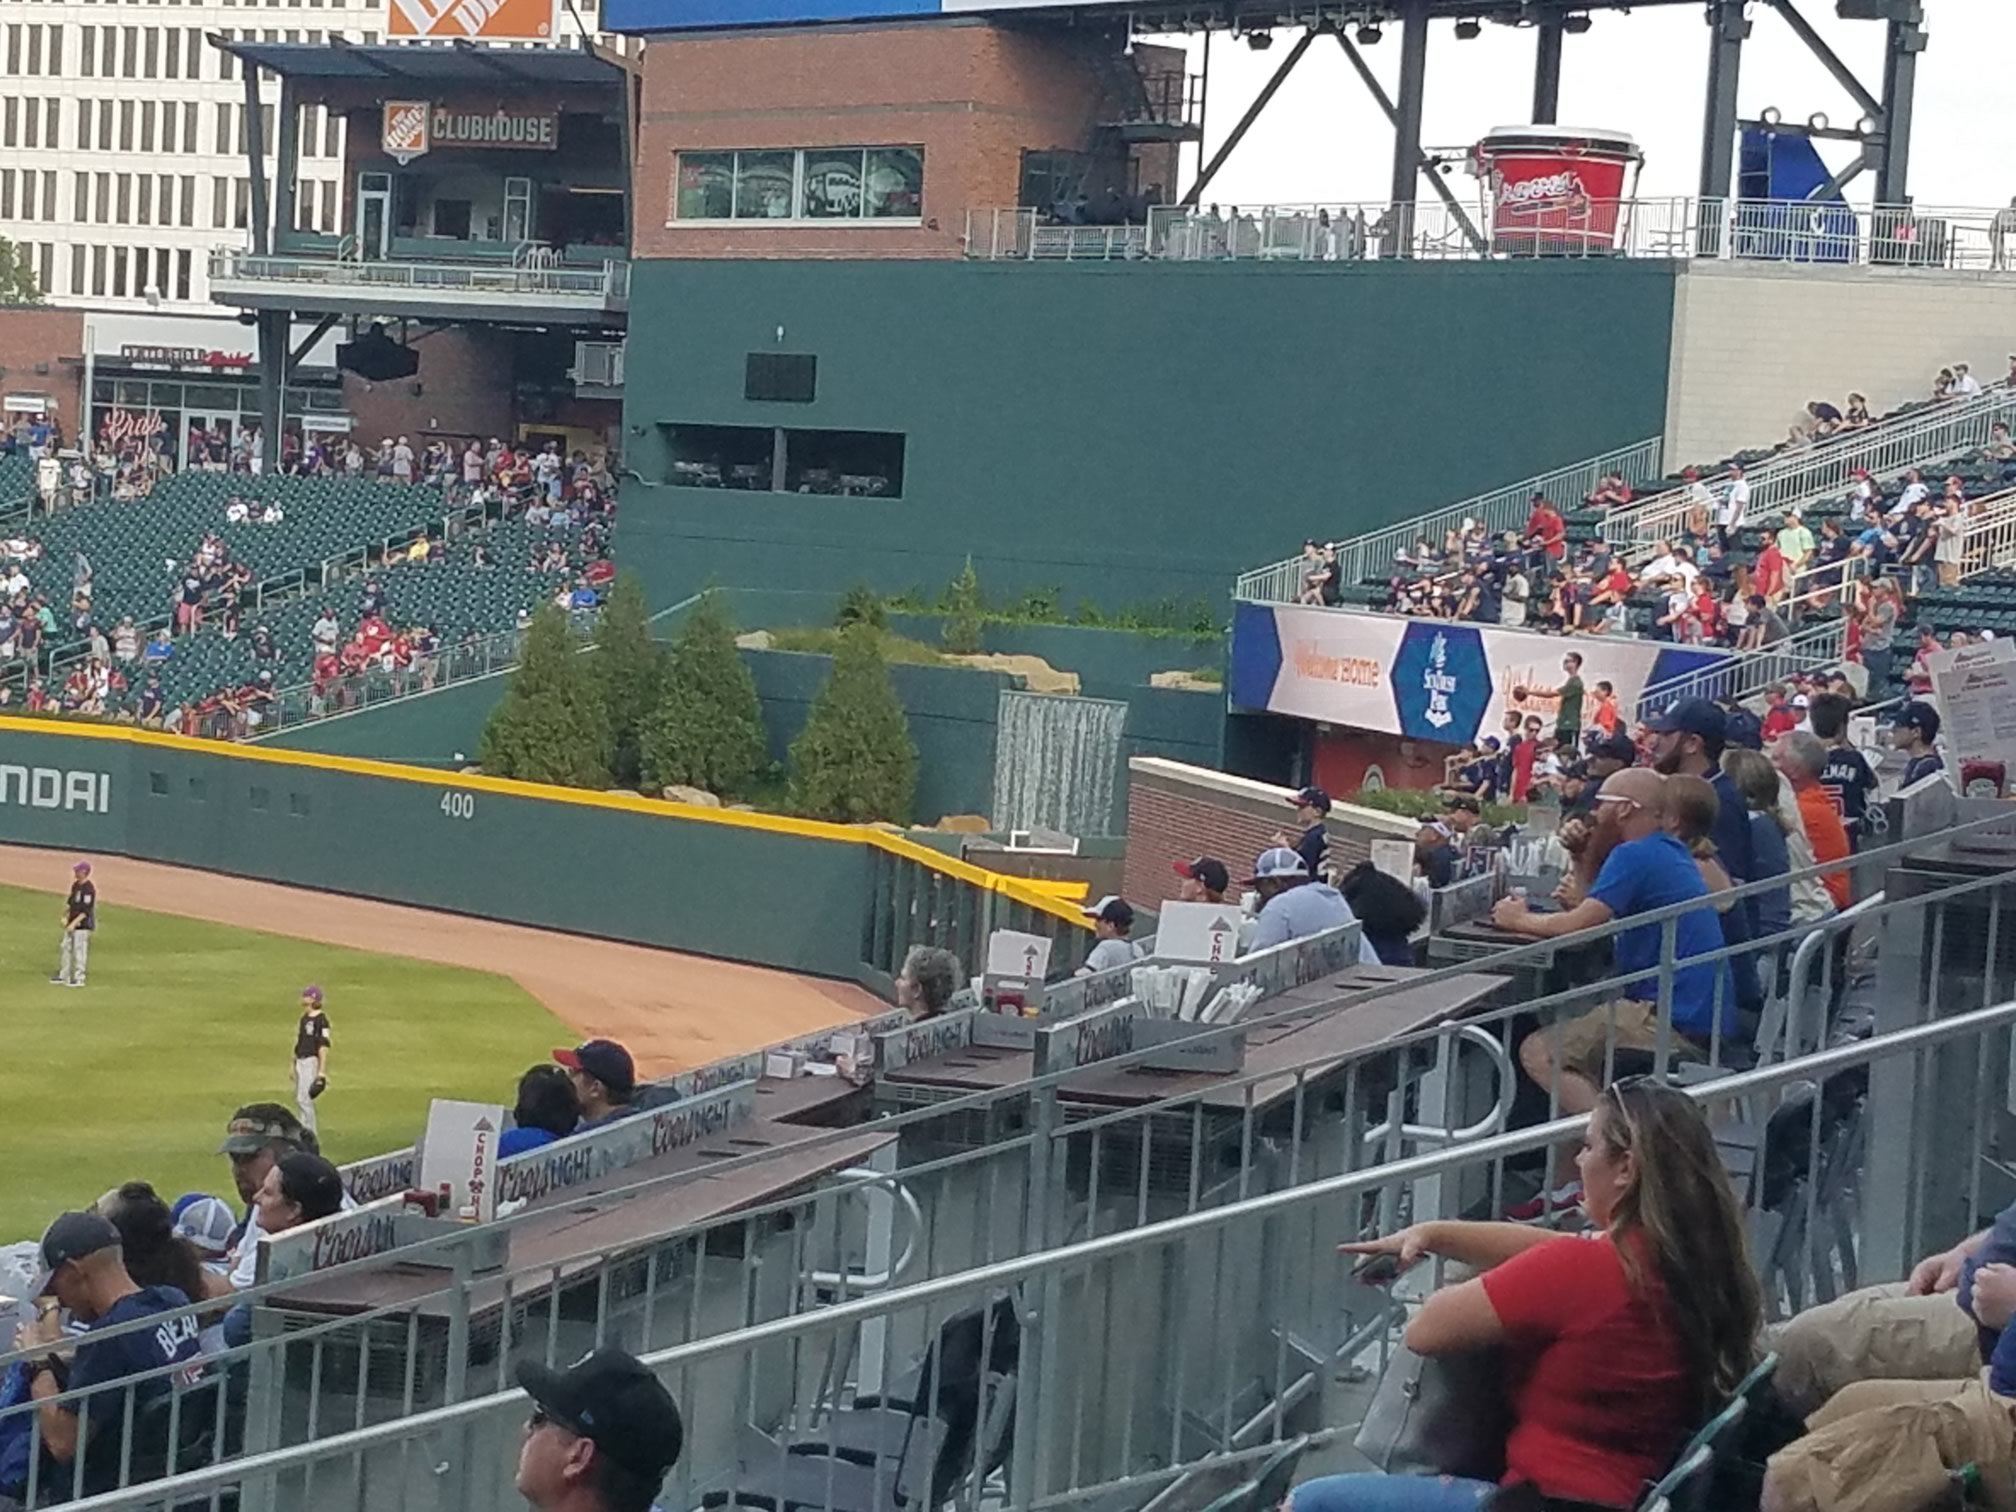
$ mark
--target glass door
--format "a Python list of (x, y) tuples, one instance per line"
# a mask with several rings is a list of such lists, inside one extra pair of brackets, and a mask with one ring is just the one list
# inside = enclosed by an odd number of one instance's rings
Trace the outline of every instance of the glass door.
[(528, 177), (509, 177), (504, 184), (503, 241), (514, 249), (533, 237), (532, 182)]
[(365, 172), (359, 174), (357, 229), (359, 258), (381, 260), (388, 257), (391, 231), (391, 174), (382, 172)]

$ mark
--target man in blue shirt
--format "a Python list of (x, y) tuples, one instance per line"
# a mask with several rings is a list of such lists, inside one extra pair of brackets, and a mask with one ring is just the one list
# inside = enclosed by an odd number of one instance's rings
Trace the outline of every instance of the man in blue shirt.
[[(69, 1500), (81, 1444), (85, 1460), (82, 1483), (86, 1492), (110, 1489), (121, 1458), (127, 1415), (172, 1390), (184, 1374), (193, 1380), (198, 1356), (198, 1324), (193, 1314), (169, 1319), (155, 1326), (98, 1338), (101, 1331), (187, 1306), (190, 1299), (172, 1287), (140, 1287), (126, 1270), (118, 1229), (94, 1211), (62, 1213), (47, 1229), (41, 1245), (43, 1273), (37, 1296), (52, 1300), (16, 1341), (23, 1351), (41, 1347), (50, 1351), (31, 1362), (30, 1393), (41, 1405), (37, 1414), (41, 1442), (40, 1495), (47, 1500)], [(83, 1392), (185, 1362), (187, 1373), (158, 1373), (123, 1387), (64, 1402), (53, 1400), (67, 1392)], [(67, 1362), (61, 1349), (63, 1312), (88, 1327)]]
[[(1664, 778), (1649, 769), (1633, 768), (1609, 776), (1598, 793), (1592, 847), (1605, 857), (1586, 898), (1560, 913), (1536, 913), (1518, 895), (1501, 900), (1492, 915), (1499, 928), (1539, 938), (1555, 938), (1707, 896), (1707, 887), (1689, 850), (1666, 831)], [(1563, 1115), (1592, 1112), (1609, 1072), (1607, 1049), (1656, 1050), (1659, 1031), (1659, 980), (1655, 973), (1625, 983), (1618, 998), (1591, 1011), (1530, 1033), (1518, 1047), (1522, 1066), (1539, 1087), (1554, 1090)], [(1681, 1053), (1709, 1041), (1715, 1026), (1717, 969), (1711, 960), (1675, 968), (1672, 991), (1672, 1047)], [(1652, 923), (1624, 930), (1613, 938), (1613, 958), (1617, 976), (1657, 970), (1665, 924)], [(1675, 920), (1676, 960), (1683, 962), (1722, 948), (1716, 913), (1706, 905)], [(1734, 1021), (1728, 1004), (1723, 1004), (1724, 1033)]]
[(1915, 700), (1905, 704), (1896, 717), (1891, 728), (1892, 742), (1906, 758), (1907, 765), (1900, 787), (1908, 787), (1925, 777), (1943, 770), (1943, 761), (1935, 747), (1942, 723), (1938, 711), (1926, 702)]

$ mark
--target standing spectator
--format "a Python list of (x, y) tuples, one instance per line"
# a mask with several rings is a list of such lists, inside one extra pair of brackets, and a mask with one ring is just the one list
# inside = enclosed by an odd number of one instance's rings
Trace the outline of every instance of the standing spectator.
[(497, 1150), (499, 1159), (512, 1157), (572, 1135), (580, 1123), (580, 1102), (566, 1070), (551, 1063), (531, 1066), (519, 1080), (512, 1118), (513, 1126), (501, 1134)]
[(1714, 496), (1712, 490), (1701, 480), (1699, 470), (1690, 466), (1683, 473), (1687, 509), (1686, 526), (1687, 533), (1698, 541), (1708, 537), (1714, 509)]
[[(1304, 828), (1291, 847), (1303, 858), (1307, 876), (1314, 877), (1319, 875), (1327, 859), (1328, 849), (1327, 817), (1333, 805), (1330, 796), (1324, 789), (1312, 785), (1301, 790), (1289, 800), (1297, 808), (1297, 821)], [(1275, 847), (1291, 846), (1285, 834), (1277, 832), (1272, 842)]]
[(658, 1379), (632, 1355), (607, 1347), (596, 1351), (564, 1373), (528, 1360), (517, 1365), (516, 1378), (534, 1403), (520, 1450), (514, 1488), (536, 1512), (649, 1512), (682, 1448), (683, 1428), (675, 1403)]
[(1762, 721), (1762, 739), (1772, 741), (1796, 728), (1799, 719), (1790, 700), (1784, 684), (1774, 684), (1766, 690), (1767, 709)]
[(1140, 949), (1130, 939), (1135, 916), (1131, 905), (1118, 896), (1108, 895), (1082, 910), (1085, 916), (1093, 921), (1097, 941), (1076, 974), (1082, 976), (1129, 965), (1141, 957)]
[(1736, 537), (1744, 522), (1750, 499), (1750, 485), (1741, 465), (1732, 465), (1729, 470), (1729, 477), (1716, 521), (1718, 539), (1725, 550), (1732, 550), (1736, 544)]
[(1591, 723), (1604, 737), (1614, 737), (1620, 732), (1621, 714), (1613, 684), (1607, 680), (1599, 680), (1595, 685), (1595, 695)]
[(59, 957), (59, 970), (51, 979), (52, 983), (77, 988), (85, 987), (91, 939), (95, 931), (97, 889), (91, 879), (91, 863), (80, 861), (73, 866), (73, 882), (67, 895), (64, 913), (64, 931)]
[[(1253, 876), (1247, 880), (1262, 900), (1253, 935), (1246, 949), (1255, 953), (1350, 923), (1355, 917), (1338, 889), (1310, 877), (1301, 854), (1278, 845), (1263, 852), (1257, 859)], [(1359, 952), (1360, 964), (1379, 964), (1376, 948), (1361, 932)]]
[(1969, 525), (1965, 504), (1950, 498), (1936, 520), (1937, 543), (1932, 552), (1938, 582), (1943, 588), (1957, 585), (1961, 578), (1964, 564), (1966, 540)]
[(310, 984), (301, 993), (302, 1011), (298, 1020), (291, 1071), (297, 1106), (302, 1126), (311, 1133), (319, 1133), (314, 1104), (327, 1085), (327, 1066), (331, 1034), (321, 987)]
[[(1826, 744), (1814, 733), (1796, 730), (1780, 738), (1773, 753), (1775, 764), (1792, 788), (1816, 864), (1845, 861), (1851, 853), (1848, 837), (1829, 789), (1821, 782), (1829, 760)], [(1837, 912), (1847, 909), (1852, 901), (1852, 878), (1847, 867), (1825, 874), (1823, 881)]]
[(1533, 505), (1526, 527), (1526, 541), (1540, 554), (1538, 565), (1543, 576), (1550, 575), (1560, 567), (1566, 556), (1566, 529), (1565, 520), (1553, 503), (1543, 494), (1536, 493), (1533, 498)]
[[(87, 1492), (109, 1489), (118, 1475), (133, 1416), (176, 1388), (178, 1377), (163, 1368), (197, 1360), (199, 1326), (193, 1314), (168, 1319), (155, 1328), (122, 1332), (111, 1338), (93, 1339), (94, 1333), (185, 1307), (192, 1299), (173, 1288), (139, 1286), (125, 1266), (118, 1228), (94, 1211), (62, 1213), (45, 1232), (40, 1247), (43, 1275), (35, 1295), (54, 1298), (58, 1305), (39, 1309), (35, 1323), (23, 1327), (13, 1343), (18, 1350), (46, 1350), (31, 1366), (30, 1394), (40, 1405), (35, 1415), (40, 1447), (39, 1484), (56, 1499), (68, 1499), (71, 1485), (81, 1483)], [(66, 1368), (57, 1348), (64, 1343), (63, 1313), (87, 1326)], [(93, 1392), (97, 1387), (139, 1376), (125, 1389)], [(94, 1394), (59, 1402), (56, 1398), (83, 1391)]]
[(633, 1113), (636, 1084), (634, 1061), (625, 1046), (611, 1040), (595, 1038), (572, 1049), (555, 1049), (552, 1059), (568, 1071), (581, 1105), (583, 1131)]
[[(1731, 779), (1719, 766), (1729, 733), (1729, 721), (1723, 710), (1707, 699), (1691, 698), (1681, 700), (1651, 722), (1653, 766), (1661, 774), (1705, 777), (1714, 787), (1720, 804), (1712, 832), (1718, 857), (1738, 888), (1756, 876), (1746, 805)], [(1734, 950), (1757, 937), (1755, 901), (1744, 899), (1721, 916), (1723, 943)], [(1737, 955), (1728, 962), (1739, 1008), (1748, 1013), (1761, 1012), (1762, 1002), (1753, 962), (1747, 955)]]
[[(1786, 876), (1792, 868), (1788, 840), (1790, 828), (1779, 807), (1781, 776), (1762, 753), (1734, 746), (1724, 752), (1721, 763), (1748, 810), (1756, 883)], [(1758, 939), (1770, 939), (1792, 928), (1791, 888), (1787, 885), (1765, 889), (1757, 894)], [(1767, 952), (1768, 981), (1774, 985), (1782, 981), (1784, 968), (1791, 946), (1783, 940)]]
[(1820, 778), (1841, 818), (1851, 846), (1858, 848), (1866, 831), (1869, 799), (1879, 792), (1878, 780), (1863, 756), (1849, 741), (1847, 731), (1850, 706), (1848, 698), (1835, 693), (1822, 693), (1810, 699), (1809, 717), (1813, 732), (1827, 747), (1826, 762)]
[(1877, 580), (1868, 591), (1861, 627), (1861, 647), (1863, 663), (1867, 673), (1867, 695), (1871, 700), (1882, 701), (1892, 673), (1894, 639), (1898, 618), (1898, 601), (1896, 587), (1887, 580)]
[(1965, 399), (1977, 396), (1982, 392), (1981, 384), (1971, 373), (1970, 365), (1965, 362), (1958, 362), (1953, 365), (1954, 380), (1952, 394), (1956, 399)]
[(1787, 578), (1794, 576), (1806, 566), (1815, 553), (1815, 540), (1813, 534), (1804, 524), (1800, 514), (1795, 510), (1785, 513), (1782, 527), (1777, 533), (1776, 542)]
[(1915, 700), (1904, 705), (1892, 725), (1892, 739), (1895, 746), (1906, 758), (1907, 766), (1900, 786), (1907, 787), (1932, 774), (1943, 771), (1943, 761), (1936, 748), (1941, 722), (1938, 712), (1930, 703)]

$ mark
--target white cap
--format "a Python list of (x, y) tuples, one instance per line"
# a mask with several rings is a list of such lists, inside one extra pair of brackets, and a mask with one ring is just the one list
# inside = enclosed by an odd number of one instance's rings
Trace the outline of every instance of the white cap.
[(1293, 877), (1307, 877), (1309, 873), (1305, 860), (1297, 851), (1283, 847), (1275, 847), (1262, 852), (1254, 866), (1253, 880), (1275, 879)]

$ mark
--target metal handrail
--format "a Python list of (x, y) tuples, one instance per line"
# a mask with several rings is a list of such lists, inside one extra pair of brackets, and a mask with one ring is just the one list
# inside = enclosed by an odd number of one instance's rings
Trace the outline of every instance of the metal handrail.
[(1836, 618), (1794, 633), (1786, 640), (1722, 659), (1717, 663), (1650, 686), (1641, 693), (1635, 709), (1635, 719), (1646, 720), (1684, 698), (1702, 697), (1720, 700), (1745, 698), (1789, 677), (1839, 662), (1844, 654), (1847, 624), (1845, 618)]
[[(1337, 544), (1339, 582), (1358, 583), (1384, 571), (1398, 553), (1425, 537), (1438, 547), (1446, 532), (1474, 519), (1495, 537), (1507, 530), (1523, 530), (1536, 493), (1558, 502), (1578, 503), (1606, 474), (1622, 472), (1627, 476), (1657, 475), (1661, 464), (1663, 438), (1654, 436), (1362, 534)], [(1250, 601), (1293, 603), (1302, 591), (1302, 576), (1308, 569), (1307, 558), (1294, 557), (1240, 575), (1234, 597)]]
[[(1746, 525), (1847, 492), (1857, 468), (1882, 476), (1943, 460), (1987, 444), (1995, 423), (2016, 420), (2016, 389), (2000, 381), (1976, 395), (1895, 416), (1863, 430), (1837, 436), (1814, 445), (1784, 450), (1746, 470), (1750, 491), (1742, 523)], [(1645, 551), (1684, 532), (1694, 504), (1691, 484), (1683, 484), (1640, 501), (1607, 511), (1599, 527), (1606, 541), (1629, 555)], [(1727, 497), (1728, 481), (1709, 486), (1717, 509)]]
[(423, 262), (379, 260), (345, 262), (340, 259), (251, 254), (238, 249), (219, 248), (210, 253), (209, 274), (212, 283), (233, 281), (324, 286), (349, 283), (376, 289), (598, 297), (606, 301), (628, 299), (629, 264), (610, 259), (599, 269), (578, 269), (561, 266), (520, 266), (514, 263)]

